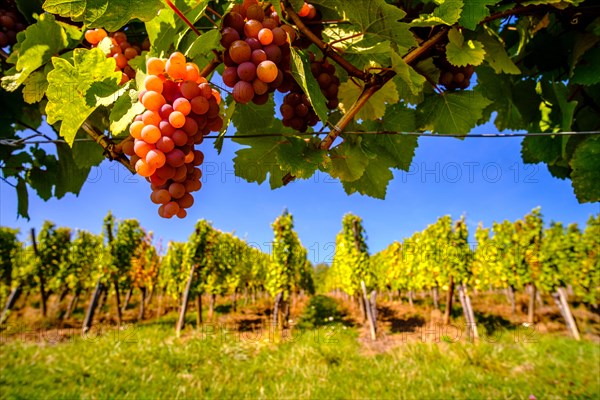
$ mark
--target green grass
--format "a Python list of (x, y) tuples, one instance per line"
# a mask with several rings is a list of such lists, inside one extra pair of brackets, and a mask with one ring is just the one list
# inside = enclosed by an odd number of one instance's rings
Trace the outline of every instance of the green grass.
[(182, 339), (174, 338), (172, 319), (164, 319), (162, 323), (140, 326), (126, 336), (130, 341), (118, 340), (110, 329), (94, 341), (76, 337), (70, 342), (54, 344), (45, 341), (34, 343), (14, 337), (0, 345), (0, 398), (149, 398), (379, 398), (415, 398), (422, 399), (459, 398), (526, 398), (532, 393), (538, 398), (597, 398), (600, 394), (600, 353), (598, 345), (590, 342), (577, 342), (568, 338), (540, 335), (538, 343), (516, 343), (507, 335), (497, 344), (443, 343), (407, 343), (384, 352), (368, 356), (357, 337), (357, 330), (339, 327), (332, 339), (337, 342), (325, 343), (323, 333), (320, 341), (315, 341), (316, 331), (307, 331), (293, 343), (270, 339), (266, 333), (260, 342), (239, 340), (234, 336), (203, 336), (189, 327)]

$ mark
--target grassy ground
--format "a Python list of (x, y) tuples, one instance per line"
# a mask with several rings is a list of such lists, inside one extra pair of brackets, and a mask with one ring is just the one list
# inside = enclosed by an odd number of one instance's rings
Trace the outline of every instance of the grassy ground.
[(10, 336), (6, 331), (0, 345), (0, 397), (5, 398), (247, 398), (411, 398), (425, 399), (454, 398), (527, 398), (532, 394), (538, 398), (598, 398), (600, 394), (600, 346), (589, 340), (578, 342), (558, 334), (523, 335), (516, 329), (505, 329), (496, 344), (482, 341), (476, 345), (465, 340), (453, 342), (442, 334), (439, 343), (433, 343), (435, 335), (425, 335), (427, 343), (422, 343), (418, 331), (412, 331), (405, 343), (403, 332), (382, 332), (384, 338), (376, 346), (366, 343), (362, 329), (351, 327), (334, 300), (316, 296), (305, 308), (298, 321), (305, 331), (289, 339), (268, 331), (237, 333), (220, 329), (218, 324), (205, 324), (201, 330), (188, 326), (181, 339), (173, 337), (174, 314), (120, 332), (105, 324), (100, 335), (95, 330), (86, 339), (75, 331), (46, 332), (45, 336), (13, 330)]

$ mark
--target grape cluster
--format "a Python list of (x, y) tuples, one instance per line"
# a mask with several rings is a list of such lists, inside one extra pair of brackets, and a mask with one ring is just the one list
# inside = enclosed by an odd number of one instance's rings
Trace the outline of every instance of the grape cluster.
[(27, 28), (24, 20), (20, 13), (15, 9), (7, 5), (3, 5), (0, 9), (0, 48), (4, 48), (15, 44), (17, 40), (16, 39), (17, 33)]
[(224, 16), (221, 34), (221, 43), (226, 49), (223, 55), (225, 69), (222, 76), (224, 84), (233, 89), (233, 96), (236, 102), (244, 104), (252, 101), (257, 104), (264, 104), (268, 99), (269, 93), (277, 89), (283, 93), (289, 91), (294, 78), (289, 74), (290, 56), (290, 47), (288, 35), (293, 42), (296, 36), (295, 30), (287, 25), (282, 25), (276, 13), (272, 12), (267, 16), (257, 0), (244, 0), (244, 4), (236, 4), (229, 13)]
[(315, 60), (314, 55), (311, 53), (311, 72), (316, 79), (324, 96), (328, 101), (326, 105), (331, 110), (335, 109), (339, 106), (338, 94), (340, 82), (339, 78), (335, 74), (336, 70), (333, 64), (329, 63), (327, 59)]
[(319, 119), (311, 105), (306, 93), (305, 95), (298, 87), (298, 90), (293, 90), (284, 97), (280, 110), (283, 120), (283, 125), (285, 126), (304, 133), (308, 128), (308, 126), (314, 126), (318, 123)]
[[(318, 123), (319, 119), (309, 101), (308, 97), (303, 92), (299, 85), (294, 84), (291, 92), (284, 97), (280, 110), (283, 120), (283, 125), (304, 133), (310, 126), (314, 126)], [(315, 60), (314, 56), (311, 52), (311, 72), (319, 84), (321, 91), (328, 101), (326, 106), (330, 109), (334, 109), (338, 107), (339, 103), (337, 96), (340, 82), (335, 73), (335, 67), (325, 59), (319, 60)]]
[(128, 40), (126, 33), (121, 31), (115, 32), (109, 35), (103, 28), (87, 30), (84, 35), (87, 42), (89, 42), (92, 48), (97, 46), (105, 38), (110, 37), (111, 42), (110, 51), (107, 57), (111, 57), (115, 59), (116, 63), (116, 71), (122, 72), (122, 78), (120, 84), (123, 84), (130, 80), (135, 78), (135, 70), (129, 66), (128, 61), (141, 54), (141, 52), (150, 48), (150, 43), (147, 37), (140, 46), (131, 44)]
[(470, 78), (474, 72), (474, 68), (472, 65), (468, 65), (460, 67), (452, 65), (445, 57), (434, 57), (434, 63), (441, 71), (439, 80), (439, 84), (443, 85), (447, 90), (466, 89), (470, 84)]
[[(321, 24), (313, 24), (310, 22), (316, 22), (322, 20), (321, 12), (317, 9), (311, 4), (305, 2), (297, 14), (311, 32), (320, 39), (322, 39), (322, 33), (325, 27)], [(312, 43), (309, 39), (302, 35), (299, 35), (293, 43), (294, 46), (305, 49), (309, 47)]]
[(139, 175), (147, 178), (151, 184), (152, 193), (150, 197), (153, 203), (160, 204), (158, 212), (161, 217), (168, 218), (176, 216), (183, 219), (187, 214), (186, 210), (195, 203), (191, 193), (200, 190), (202, 173), (198, 167), (203, 163), (204, 157), (202, 152), (193, 148), (197, 144), (201, 144), (208, 133), (221, 131), (223, 121), (219, 114), (221, 97), (200, 74), (198, 67), (193, 63), (186, 62), (185, 55), (175, 51), (167, 60), (156, 58), (149, 58), (147, 62), (147, 76), (144, 81), (144, 89), (139, 92), (139, 99), (147, 110), (136, 117), (129, 130), (134, 141), (125, 141), (122, 148), (124, 153), (131, 156), (130, 161)]

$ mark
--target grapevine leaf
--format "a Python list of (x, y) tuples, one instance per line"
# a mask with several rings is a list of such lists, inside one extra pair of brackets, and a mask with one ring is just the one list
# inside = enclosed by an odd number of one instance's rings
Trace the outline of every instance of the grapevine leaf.
[(465, 66), (469, 64), (476, 66), (482, 63), (486, 53), (482, 43), (476, 40), (465, 40), (462, 34), (455, 27), (448, 32), (449, 43), (446, 46), (446, 55), (448, 60), (452, 65), (459, 66)]
[(301, 138), (289, 137), (286, 143), (282, 144), (279, 148), (277, 159), (281, 169), (287, 171), (294, 176), (301, 179), (308, 179), (314, 174), (320, 164), (325, 161), (326, 155), (324, 151), (319, 149), (314, 142), (307, 142)]
[(511, 74), (520, 74), (521, 72), (519, 68), (514, 63), (510, 57), (509, 57), (503, 44), (495, 38), (485, 33), (481, 33), (478, 37), (478, 39), (483, 45), (485, 49), (485, 60), (494, 70), (498, 74), (502, 73)]
[(196, 38), (193, 42), (188, 48), (183, 51), (187, 58), (195, 59), (200, 56), (206, 56), (216, 49), (220, 49), (220, 32), (215, 29), (209, 31), (204, 33), (199, 37)]
[[(371, 154), (375, 154), (379, 157), (387, 159), (391, 167), (404, 170), (408, 170), (414, 156), (415, 150), (418, 145), (417, 136), (413, 136), (392, 134), (373, 134), (363, 136), (363, 147), (368, 150)], [(370, 130), (381, 132), (385, 131), (396, 132), (414, 132), (416, 128), (416, 112), (412, 109), (407, 108), (399, 103), (388, 107), (384, 116), (380, 121), (367, 121), (364, 126)]]
[(18, 54), (15, 69), (10, 70), (8, 75), (2, 78), (2, 84), (4, 88), (10, 91), (14, 91), (27, 79), (29, 75), (48, 62), (55, 55), (65, 48), (68, 44), (67, 36), (64, 30), (55, 20), (54, 16), (49, 14), (41, 14), (38, 22), (29, 26), (26, 30), (18, 35), (18, 51), (12, 54)]
[(89, 27), (102, 27), (110, 31), (117, 31), (131, 20), (136, 19), (143, 21), (148, 21), (154, 18), (163, 6), (162, 0), (147, 0), (143, 2), (127, 0), (46, 0), (43, 6), (44, 10), (50, 13), (55, 14), (72, 19), (74, 21), (82, 22)]
[(43, 170), (39, 168), (34, 168), (27, 172), (27, 181), (31, 187), (35, 190), (38, 196), (45, 201), (49, 200), (52, 196), (52, 190), (54, 185), (52, 181), (57, 178), (52, 174), (50, 174), (47, 170)]
[(118, 99), (115, 103), (110, 113), (110, 130), (113, 136), (119, 136), (127, 133), (128, 127), (137, 115), (141, 114), (145, 109), (143, 105), (139, 101), (137, 91), (134, 89), (129, 89), (122, 95)]
[(224, 121), (222, 129), (218, 136), (214, 142), (214, 146), (219, 155), (221, 153), (224, 141), (224, 137), (227, 132), (229, 126), (236, 108), (236, 103), (232, 96), (228, 96), (225, 102), (225, 109), (222, 115), (223, 121)]
[(562, 83), (553, 82), (552, 88), (561, 113), (561, 131), (570, 131), (572, 128), (575, 110), (578, 104), (578, 101), (568, 101), (568, 97), (569, 95), (568, 91), (567, 86)]
[(78, 195), (89, 174), (90, 168), (79, 168), (75, 161), (72, 149), (67, 145), (63, 143), (56, 143), (58, 158), (58, 167), (55, 192), (55, 196), (59, 199), (69, 192)]
[(4, 177), (18, 177), (22, 169), (24, 164), (32, 163), (32, 158), (30, 154), (26, 152), (20, 152), (10, 156), (3, 160), (3, 167), (1, 171)]
[(18, 200), (18, 215), (29, 220), (28, 209), (29, 204), (28, 193), (25, 180), (19, 177), (16, 187), (17, 194)]
[(27, 171), (26, 179), (29, 184), (37, 193), (39, 197), (46, 201), (51, 198), (53, 188), (55, 183), (58, 166), (56, 156), (47, 154), (42, 148), (32, 150), (32, 154), (35, 159), (31, 164), (32, 165), (31, 169)]
[(347, 194), (352, 194), (356, 192), (376, 198), (381, 199), (385, 199), (388, 185), (393, 176), (389, 165), (384, 158), (374, 157), (369, 160), (364, 172), (360, 178), (349, 182), (347, 181), (342, 181), (343, 187)]
[(526, 136), (522, 142), (521, 154), (524, 162), (533, 164), (541, 162), (552, 164), (556, 162), (561, 157), (561, 141), (559, 137), (543, 136)]
[(572, 176), (572, 183), (577, 199), (581, 202), (596, 202), (600, 200), (600, 185), (597, 184), (600, 180), (600, 170), (597, 162), (600, 157), (600, 137), (597, 136), (588, 138), (577, 147), (570, 164), (573, 169)]
[(53, 58), (54, 70), (47, 75), (49, 84), (46, 94), (49, 100), (46, 109), (48, 123), (52, 125), (58, 121), (62, 120), (60, 134), (71, 147), (76, 134), (83, 123), (99, 105), (108, 105), (116, 100), (114, 94), (120, 90), (118, 83), (121, 78), (121, 72), (115, 72), (115, 59), (105, 57), (101, 50), (97, 49), (88, 50), (84, 49), (75, 49), (73, 57), (73, 64), (61, 58)]
[(27, 20), (28, 22), (33, 23), (35, 22), (33, 15), (36, 14), (40, 15), (44, 12), (42, 6), (43, 0), (16, 0), (16, 4), (19, 11)]
[(422, 104), (419, 114), (419, 124), (423, 129), (442, 134), (454, 134), (465, 135), (473, 128), (474, 128), (483, 115), (483, 111), (491, 102), (480, 93), (471, 91), (461, 91), (453, 93), (445, 93), (428, 97)]
[(292, 71), (291, 71), (294, 78), (306, 94), (317, 115), (322, 122), (326, 123), (328, 116), (328, 110), (326, 106), (327, 101), (324, 96), (317, 81), (311, 72), (310, 62), (307, 54), (304, 54), (297, 51), (292, 47), (291, 49)]
[[(355, 119), (371, 120), (381, 118), (385, 114), (386, 104), (393, 104), (399, 102), (399, 96), (396, 85), (393, 81), (389, 81), (369, 99), (356, 115)], [(352, 105), (358, 98), (363, 89), (350, 80), (340, 84), (338, 96), (340, 103), (339, 107), (346, 113)]]
[(355, 141), (346, 140), (340, 145), (334, 148), (330, 152), (330, 159), (326, 166), (328, 173), (334, 178), (338, 178), (342, 181), (354, 181), (360, 178), (363, 174), (369, 162), (369, 158), (362, 148), (361, 143), (362, 139), (358, 136)]
[(241, 136), (260, 132), (266, 128), (270, 127), (275, 122), (274, 104), (274, 100), (270, 99), (264, 106), (258, 106), (251, 102), (246, 104), (237, 104), (235, 108), (235, 112), (232, 119), (233, 123), (236, 128), (236, 134)]
[(470, 30), (475, 30), (480, 22), (486, 17), (490, 15), (490, 11), (488, 7), (496, 4), (500, 1), (496, 0), (464, 0), (464, 6), (459, 21), (460, 25)]
[(392, 66), (393, 70), (397, 73), (397, 76), (403, 80), (411, 91), (414, 96), (418, 94), (423, 90), (423, 85), (426, 81), (425, 77), (418, 73), (401, 58), (396, 52), (392, 51), (391, 54)]
[(310, 3), (327, 8), (334, 8), (341, 14), (345, 16), (345, 20), (349, 21), (356, 26), (358, 31), (363, 33), (362, 45), (368, 47), (383, 41), (389, 41), (398, 47), (401, 54), (417, 44), (412, 34), (409, 30), (409, 25), (399, 21), (405, 18), (406, 12), (395, 6), (388, 4), (383, 0), (317, 0)]
[(573, 50), (570, 56), (570, 74), (572, 75), (580, 59), (587, 51), (591, 49), (600, 41), (600, 37), (598, 35), (589, 33), (582, 33), (577, 36), (574, 43)]
[(569, 82), (584, 85), (592, 85), (600, 83), (600, 75), (598, 72), (598, 65), (600, 65), (600, 47), (597, 47), (585, 53), (580, 59), (573, 72), (573, 75)]
[[(170, 8), (163, 8), (155, 18), (148, 20), (145, 24), (149, 39), (152, 45), (151, 54), (162, 57), (171, 53), (174, 45), (177, 49), (183, 39), (190, 30), (189, 26)], [(195, 23), (202, 17), (209, 0), (202, 0), (197, 2), (189, 3), (183, 0), (178, 0), (173, 2), (182, 12), (190, 22)]]
[(23, 82), (24, 86), (23, 91), (23, 97), (26, 103), (31, 104), (39, 102), (43, 99), (48, 86), (48, 82), (46, 76), (47, 74), (42, 71), (35, 71)]
[[(73, 159), (78, 168), (85, 170), (98, 165), (105, 159), (102, 147), (93, 141), (75, 141), (72, 148)], [(89, 136), (84, 132), (80, 130), (75, 138), (80, 139), (89, 139)]]
[(268, 174), (270, 174), (270, 181), (272, 190), (283, 185), (282, 180), (283, 174), (277, 162), (277, 154), (281, 145), (280, 138), (274, 138), (263, 137), (251, 139), (253, 141), (244, 140), (245, 144), (252, 146), (236, 151), (236, 155), (233, 161), (234, 165), (235, 174), (249, 182), (263, 183), (266, 179)]
[(430, 14), (424, 14), (411, 22), (411, 26), (433, 26), (441, 24), (452, 25), (459, 21), (462, 11), (464, 5), (462, 0), (436, 0), (435, 2), (440, 5)]
[(482, 93), (493, 102), (484, 112), (484, 121), (490, 118), (492, 111), (497, 113), (494, 123), (499, 130), (514, 129), (522, 129), (540, 120), (540, 114), (539, 105), (542, 100), (535, 88), (535, 82), (528, 80), (522, 80), (504, 74), (497, 75), (488, 67), (479, 67), (477, 70), (477, 76), (478, 84), (475, 90)]

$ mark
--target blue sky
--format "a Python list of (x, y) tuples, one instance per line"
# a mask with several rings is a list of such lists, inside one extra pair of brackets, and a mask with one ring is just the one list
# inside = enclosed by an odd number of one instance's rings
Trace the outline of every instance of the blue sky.
[[(296, 228), (312, 262), (331, 262), (336, 232), (340, 230), (342, 216), (349, 211), (363, 217), (371, 253), (379, 251), (395, 240), (400, 240), (423, 228), (441, 215), (449, 214), (456, 218), (466, 214), (471, 235), (480, 220), (488, 227), (495, 220), (520, 218), (536, 206), (541, 206), (545, 221), (576, 222), (583, 226), (590, 215), (600, 212), (600, 203), (578, 205), (569, 181), (564, 181), (551, 177), (544, 165), (524, 165), (520, 156), (520, 138), (466, 139), (420, 137), (410, 173), (396, 172), (389, 186), (386, 200), (378, 200), (356, 194), (351, 196), (346, 195), (340, 183), (321, 173), (310, 180), (293, 182), (286, 187), (273, 191), (265, 184), (248, 183), (234, 176), (232, 159), (239, 146), (226, 140), (221, 156), (217, 154), (209, 140), (199, 147), (206, 153), (202, 191), (195, 193), (195, 203), (185, 220), (164, 220), (157, 215), (157, 207), (149, 201), (149, 184), (141, 178), (132, 176), (120, 165), (106, 161), (93, 170), (79, 197), (70, 194), (60, 200), (43, 201), (30, 192), (30, 221), (16, 218), (17, 201), (14, 189), (0, 181), (0, 224), (20, 228), (24, 233), (48, 219), (60, 225), (100, 232), (103, 218), (110, 209), (118, 219), (136, 218), (166, 244), (169, 240), (185, 241), (193, 229), (196, 220), (202, 218), (212, 221), (215, 227), (225, 231), (231, 231), (268, 251), (272, 239), (271, 222), (286, 208), (294, 215)], [(483, 133), (497, 132), (492, 124), (487, 124), (472, 131)]]

